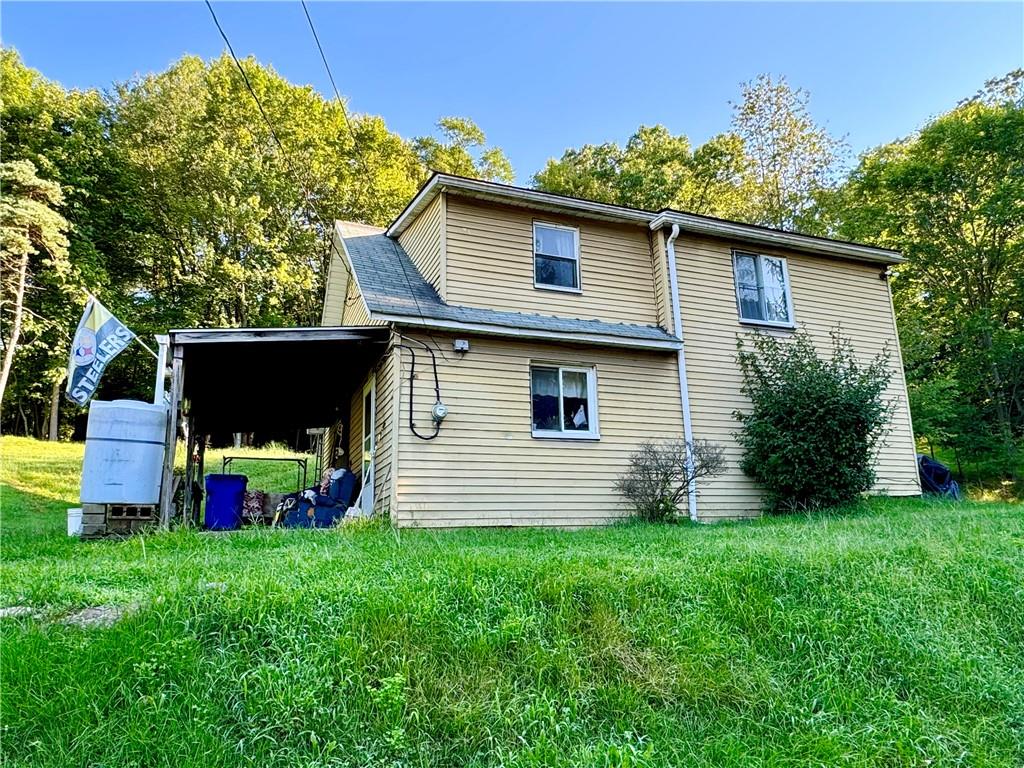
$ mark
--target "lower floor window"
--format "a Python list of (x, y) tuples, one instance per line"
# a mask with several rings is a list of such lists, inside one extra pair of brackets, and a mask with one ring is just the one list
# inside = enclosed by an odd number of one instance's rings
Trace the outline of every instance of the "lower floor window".
[(598, 438), (596, 398), (596, 379), (594, 369), (537, 365), (531, 367), (532, 428), (534, 436), (543, 437)]

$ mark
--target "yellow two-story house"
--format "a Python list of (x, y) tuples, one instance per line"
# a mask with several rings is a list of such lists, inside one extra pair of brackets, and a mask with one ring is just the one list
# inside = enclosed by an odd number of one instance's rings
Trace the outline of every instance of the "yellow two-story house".
[(912, 429), (886, 270), (902, 258), (891, 251), (668, 210), (650, 212), (436, 173), (386, 230), (338, 222), (323, 314), (323, 326), (385, 326), (389, 331), (388, 349), (352, 394), (349, 412), (330, 432), (325, 448), (333, 465), (348, 466), (365, 481), (360, 503), (404, 526), (583, 526), (609, 522), (630, 512), (613, 487), (639, 442), (680, 437), (711, 440), (725, 447), (727, 472), (698, 482), (683, 512), (700, 521), (753, 516), (762, 509), (759, 488), (740, 471), (734, 411), (745, 406), (736, 354), (736, 339), (758, 330), (787, 336), (800, 327), (826, 344), (837, 325), (865, 358), (890, 349), (892, 421), (877, 459), (877, 494), (919, 494)]

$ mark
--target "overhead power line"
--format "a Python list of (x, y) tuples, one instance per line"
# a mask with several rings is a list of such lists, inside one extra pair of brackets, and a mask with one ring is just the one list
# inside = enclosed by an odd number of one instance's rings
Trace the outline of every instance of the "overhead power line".
[(358, 139), (348, 113), (348, 110), (337, 86), (330, 66), (305, 0), (301, 0), (301, 4), (324, 66), (347, 128), (353, 142), (355, 154), (367, 176), (367, 181), (372, 184), (372, 176), (370, 175), (361, 152)]
[[(326, 230), (331, 224), (316, 207), (312, 200), (307, 187), (297, 173), (289, 155), (233, 48), (229, 39), (217, 16), (210, 0), (204, 1), (217, 28), (238, 70), (247, 89), (257, 106), (259, 111), (294, 178), (302, 189), (307, 205)], [(359, 149), (359, 143), (338, 90), (328, 62), (306, 4), (303, 0), (302, 4), (304, 11), (323, 61), (354, 145), (354, 151), (362, 166), (369, 184), (373, 185), (373, 178), (366, 167)], [(400, 256), (396, 254), (406, 282), (417, 309), (417, 313), (423, 320), (423, 314), (405, 266)], [(330, 248), (342, 258), (333, 239), (333, 226), (329, 239)]]
[(210, 0), (205, 0), (206, 5), (221, 36), (238, 70), (247, 89), (255, 102), (264, 121), (267, 125), (273, 139), (278, 146), (290, 166), (290, 161), (287, 152), (267, 114), (246, 73), (234, 51), (230, 41), (218, 19)]
[(324, 217), (313, 201), (308, 186), (297, 172), (288, 151), (281, 140), (250, 80), (243, 66), (234, 51), (232, 44), (219, 20), (210, 0), (204, 1), (234, 63), (240, 74), (245, 86), (258, 108), (260, 114), (268, 129), (273, 140), (279, 149), (291, 175), (298, 184), (304, 197), (308, 210), (314, 214), (327, 234), (331, 250), (341, 256), (334, 241), (333, 230), (333, 222)]
[[(338, 104), (353, 142), (355, 156), (361, 165), (371, 192), (374, 191), (375, 181), (367, 166), (360, 150), (359, 142), (349, 118), (348, 111), (338, 88), (321, 42), (305, 0), (300, 0), (303, 9), (312, 34), (324, 65)], [(395, 257), (398, 261), (411, 297), (412, 297), (419, 317), (424, 321), (424, 316), (403, 259), (396, 249)], [(434, 340), (428, 329), (427, 334)]]

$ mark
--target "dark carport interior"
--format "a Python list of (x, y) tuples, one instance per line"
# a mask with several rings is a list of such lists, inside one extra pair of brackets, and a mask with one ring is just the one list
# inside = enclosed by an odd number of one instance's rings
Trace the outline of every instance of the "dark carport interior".
[[(240, 329), (183, 329), (170, 331), (172, 431), (176, 436), (183, 429), (187, 441), (182, 511), (186, 520), (197, 520), (201, 501), (197, 492), (204, 470), (205, 436), (213, 433), (291, 430), (330, 426), (340, 421), (346, 423), (352, 394), (386, 351), (390, 331), (383, 327)], [(161, 519), (167, 524), (174, 511), (170, 491), (161, 498)], [(169, 479), (173, 469), (175, 440), (169, 440), (164, 476)]]

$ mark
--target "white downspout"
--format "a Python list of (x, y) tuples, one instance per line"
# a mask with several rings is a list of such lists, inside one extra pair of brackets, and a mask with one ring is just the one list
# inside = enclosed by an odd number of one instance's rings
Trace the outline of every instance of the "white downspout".
[[(683, 331), (679, 297), (679, 291), (674, 243), (680, 232), (679, 224), (673, 224), (670, 235), (666, 241), (674, 335), (682, 341)], [(684, 437), (689, 447), (693, 445), (693, 437), (690, 404), (686, 371), (685, 342), (677, 352), (677, 362), (680, 385), (680, 395), (684, 428)], [(688, 510), (691, 521), (698, 522), (696, 482), (690, 482), (688, 490)], [(689, 469), (692, 473), (692, 456), (688, 455)]]

